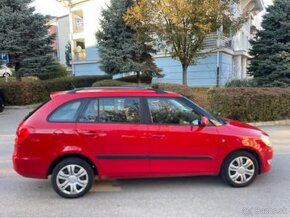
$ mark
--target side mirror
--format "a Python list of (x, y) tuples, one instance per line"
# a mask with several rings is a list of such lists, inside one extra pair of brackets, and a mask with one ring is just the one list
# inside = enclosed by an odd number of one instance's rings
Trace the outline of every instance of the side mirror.
[(207, 126), (209, 123), (209, 119), (207, 117), (203, 116), (202, 118), (201, 116), (201, 126)]

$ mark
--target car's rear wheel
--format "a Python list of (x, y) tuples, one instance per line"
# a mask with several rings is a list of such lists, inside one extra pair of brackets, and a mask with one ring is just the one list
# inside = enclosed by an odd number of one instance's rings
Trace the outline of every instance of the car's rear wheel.
[(69, 158), (64, 160), (57, 164), (52, 173), (52, 177), (51, 177), (53, 189), (61, 196), (67, 198), (76, 198), (80, 197), (84, 195), (91, 189), (94, 179), (94, 173), (93, 169), (85, 160), (78, 158)]
[(234, 187), (244, 187), (250, 185), (255, 179), (258, 173), (259, 167), (258, 162), (255, 156), (252, 154), (246, 151), (238, 151), (228, 156), (224, 162), (222, 169), (221, 175), (224, 180), (225, 181), (229, 184)]

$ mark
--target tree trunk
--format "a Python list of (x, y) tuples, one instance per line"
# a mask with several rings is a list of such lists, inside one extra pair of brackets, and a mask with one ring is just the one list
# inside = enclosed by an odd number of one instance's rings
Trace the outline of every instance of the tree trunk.
[(140, 72), (137, 72), (137, 83), (140, 84), (141, 84), (141, 79)]
[(15, 62), (15, 67), (16, 81), (21, 81), (21, 76), (19, 72), (18, 72), (20, 68), (20, 64), (18, 61), (16, 64)]
[(187, 87), (187, 70), (188, 66), (183, 65), (182, 68), (182, 77), (183, 85), (186, 85)]

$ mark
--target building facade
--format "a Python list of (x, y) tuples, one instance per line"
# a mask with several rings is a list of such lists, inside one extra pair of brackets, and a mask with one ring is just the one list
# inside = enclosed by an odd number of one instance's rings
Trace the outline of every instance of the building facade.
[[(235, 79), (243, 79), (247, 78), (247, 68), (249, 60), (249, 56), (248, 52), (250, 48), (249, 40), (253, 38), (258, 24), (255, 17), (258, 13), (264, 9), (263, 0), (241, 0), (240, 5), (234, 5), (234, 9), (237, 16), (242, 13), (246, 12), (250, 12), (250, 18), (236, 34), (226, 38), (221, 31), (214, 33), (208, 35), (204, 42), (204, 48), (201, 53), (201, 56), (195, 65), (188, 67), (188, 85), (193, 86), (210, 86), (223, 85), (228, 81)], [(72, 47), (72, 68), (73, 74), (77, 76), (82, 75), (100, 75), (105, 74), (100, 68), (99, 63), (100, 59), (98, 54), (97, 45), (95, 34), (100, 28), (99, 20), (101, 19), (101, 12), (110, 2), (110, 0), (57, 0), (64, 6), (69, 8), (69, 15), (70, 39)], [(159, 50), (155, 57), (155, 63), (163, 70), (164, 78), (154, 78), (152, 82), (177, 83), (182, 83), (182, 68), (180, 62), (174, 59), (166, 52)]]
[(66, 49), (66, 45), (70, 42), (70, 38), (69, 15), (64, 15), (66, 16), (51, 18), (50, 22), (48, 23), (49, 27), (49, 34), (55, 34), (56, 37), (52, 45), (53, 51), (53, 56), (57, 59), (58, 59), (60, 63), (64, 66), (66, 66), (66, 54), (65, 56)]

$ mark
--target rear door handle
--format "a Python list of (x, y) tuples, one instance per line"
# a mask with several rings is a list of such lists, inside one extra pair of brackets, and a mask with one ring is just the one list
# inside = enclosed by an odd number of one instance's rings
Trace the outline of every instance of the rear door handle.
[(97, 131), (91, 130), (78, 130), (79, 133), (83, 135), (94, 137), (103, 137), (107, 136), (107, 133)]
[(97, 131), (89, 130), (78, 130), (79, 133), (83, 135), (90, 136), (95, 136), (99, 133)]
[(165, 137), (165, 135), (163, 134), (152, 134), (151, 137), (155, 139), (164, 139)]

